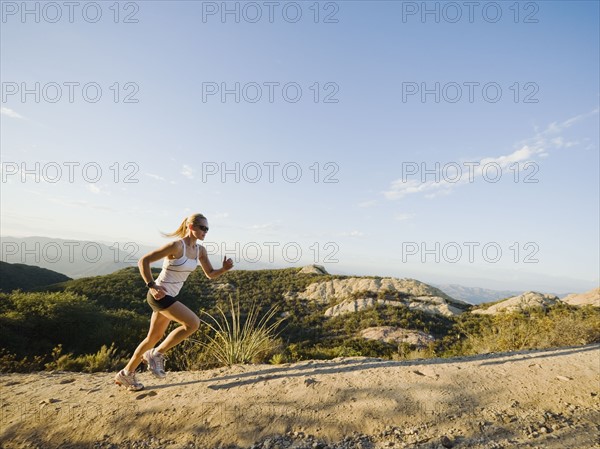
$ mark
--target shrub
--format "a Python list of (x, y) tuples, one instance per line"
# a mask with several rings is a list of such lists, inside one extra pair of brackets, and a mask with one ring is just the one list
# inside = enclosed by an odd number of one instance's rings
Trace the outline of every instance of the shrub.
[(288, 357), (283, 353), (277, 353), (273, 355), (274, 356), (270, 359), (269, 363), (276, 365), (284, 364), (289, 362)]
[(24, 372), (39, 371), (43, 369), (45, 357), (41, 356), (25, 357), (19, 361), (17, 356), (4, 348), (0, 348), (0, 372)]
[(202, 320), (215, 334), (208, 336), (209, 343), (199, 343), (206, 348), (209, 355), (222, 364), (228, 366), (239, 363), (254, 363), (266, 361), (278, 348), (275, 331), (280, 324), (284, 321), (285, 317), (280, 318), (268, 325), (269, 321), (273, 319), (277, 311), (277, 306), (272, 307), (259, 319), (259, 310), (255, 303), (252, 304), (243, 323), (240, 309), (239, 298), (235, 306), (230, 295), (230, 312), (231, 322), (221, 308), (217, 307), (221, 320), (206, 312), (201, 313), (207, 316), (210, 322)]
[(103, 345), (99, 351), (94, 354), (88, 354), (74, 357), (72, 353), (62, 354), (63, 349), (61, 344), (53, 349), (51, 355), (53, 360), (45, 365), (47, 370), (71, 371), (95, 372), (104, 371), (114, 371), (126, 364), (128, 360), (123, 351), (119, 352), (115, 347), (113, 342), (110, 347)]
[(459, 324), (466, 338), (461, 341), (457, 339), (447, 352), (447, 355), (478, 354), (483, 353), (512, 351), (526, 349), (541, 349), (553, 347), (580, 345), (600, 342), (600, 310), (591, 306), (581, 307), (571, 306), (559, 303), (547, 309), (539, 308), (534, 308), (489, 316), (468, 319)]

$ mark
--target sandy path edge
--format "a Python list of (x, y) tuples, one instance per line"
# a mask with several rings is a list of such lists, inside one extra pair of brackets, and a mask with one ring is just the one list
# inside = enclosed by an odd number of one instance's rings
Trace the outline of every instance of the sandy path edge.
[[(366, 358), (342, 358), (329, 361), (311, 361), (282, 365), (249, 365), (198, 372), (171, 372), (164, 382), (142, 372), (138, 378), (147, 386), (143, 392), (131, 393), (118, 388), (112, 381), (114, 373), (59, 373), (6, 374), (0, 375), (0, 444), (7, 449), (31, 447), (93, 448), (98, 447), (196, 447), (209, 448), (225, 445), (247, 447), (269, 436), (301, 431), (325, 442), (337, 442), (356, 431), (373, 437), (361, 447), (438, 447), (439, 439), (445, 435), (458, 447), (566, 447), (597, 448), (600, 417), (600, 344), (584, 346), (445, 359), (434, 359), (397, 362)], [(298, 440), (293, 448), (305, 444)]]

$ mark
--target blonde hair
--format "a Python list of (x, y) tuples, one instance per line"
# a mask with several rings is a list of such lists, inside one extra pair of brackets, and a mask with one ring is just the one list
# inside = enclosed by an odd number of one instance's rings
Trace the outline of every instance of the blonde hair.
[(177, 230), (171, 233), (167, 233), (161, 232), (164, 237), (178, 237), (182, 238), (186, 236), (189, 223), (195, 225), (201, 219), (206, 219), (205, 215), (198, 213), (191, 215), (184, 219), (180, 225)]

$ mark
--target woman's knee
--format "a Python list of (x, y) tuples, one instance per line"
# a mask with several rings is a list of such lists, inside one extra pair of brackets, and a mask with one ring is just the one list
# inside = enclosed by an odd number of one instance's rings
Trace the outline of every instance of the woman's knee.
[(192, 333), (198, 330), (198, 329), (200, 325), (200, 320), (196, 315), (193, 320), (192, 318), (184, 323), (183, 324), (184, 328), (188, 331)]

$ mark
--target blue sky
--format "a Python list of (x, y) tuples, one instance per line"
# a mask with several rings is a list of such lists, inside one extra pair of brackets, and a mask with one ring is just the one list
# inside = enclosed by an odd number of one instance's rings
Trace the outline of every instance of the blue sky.
[[(437, 23), (434, 15), (406, 14), (423, 2), (278, 2), (270, 24), (265, 3), (226, 2), (229, 9), (240, 8), (239, 24), (233, 15), (205, 15), (224, 2), (150, 2), (121, 3), (117, 24), (109, 3), (101, 3), (102, 17), (93, 24), (95, 10), (74, 10), (72, 24), (64, 5), (60, 21), (44, 3), (28, 2), (28, 9), (39, 8), (39, 24), (33, 14), (21, 16), (21, 2), (4, 2), (1, 27), (2, 131), (1, 233), (5, 236), (41, 236), (161, 245), (164, 241), (158, 231), (174, 230), (186, 214), (202, 212), (209, 218), (211, 248), (241, 246), (233, 255), (248, 263), (258, 246), (266, 259), (271, 244), (275, 267), (296, 266), (317, 261), (332, 273), (383, 275), (501, 289), (556, 291), (585, 291), (599, 284), (599, 129), (599, 2), (498, 2), (502, 16), (494, 23), (495, 5), (480, 1), (470, 21), (468, 8), (458, 1), (462, 19), (450, 24), (455, 12), (447, 3), (427, 2), (427, 7), (441, 11)], [(240, 83), (240, 97), (202, 94), (215, 87), (233, 89)], [(230, 172), (223, 180), (206, 170), (224, 167), (240, 175), (239, 183)], [(94, 98), (96, 85), (103, 91), (96, 103), (86, 101), (81, 86), (91, 83), (87, 99)], [(301, 259), (281, 253), (284, 245), (301, 250)], [(21, 166), (34, 171), (38, 162), (40, 179), (20, 173)], [(35, 91), (39, 82), (40, 101), (32, 94), (21, 97), (22, 87)], [(434, 90), (439, 82), (438, 103), (433, 92), (421, 98), (420, 89)], [(258, 22), (249, 23), (258, 5), (263, 15)], [(298, 85), (303, 93), (297, 102), (285, 101), (294, 97)], [(436, 163), (447, 170), (435, 180)], [(54, 83), (62, 87), (60, 100), (53, 102), (57, 91)], [(223, 251), (218, 250), (211, 256), (215, 265)], [(70, 183), (67, 163), (75, 163)], [(253, 184), (257, 166), (263, 176)], [(303, 17), (291, 23), (299, 7)], [(138, 23), (122, 23), (127, 14)], [(269, 166), (273, 167), (273, 182), (268, 182)], [(73, 101), (69, 102), (69, 84), (73, 86)], [(420, 168), (431, 170), (422, 180)], [(257, 87), (263, 96), (254, 103)]]

